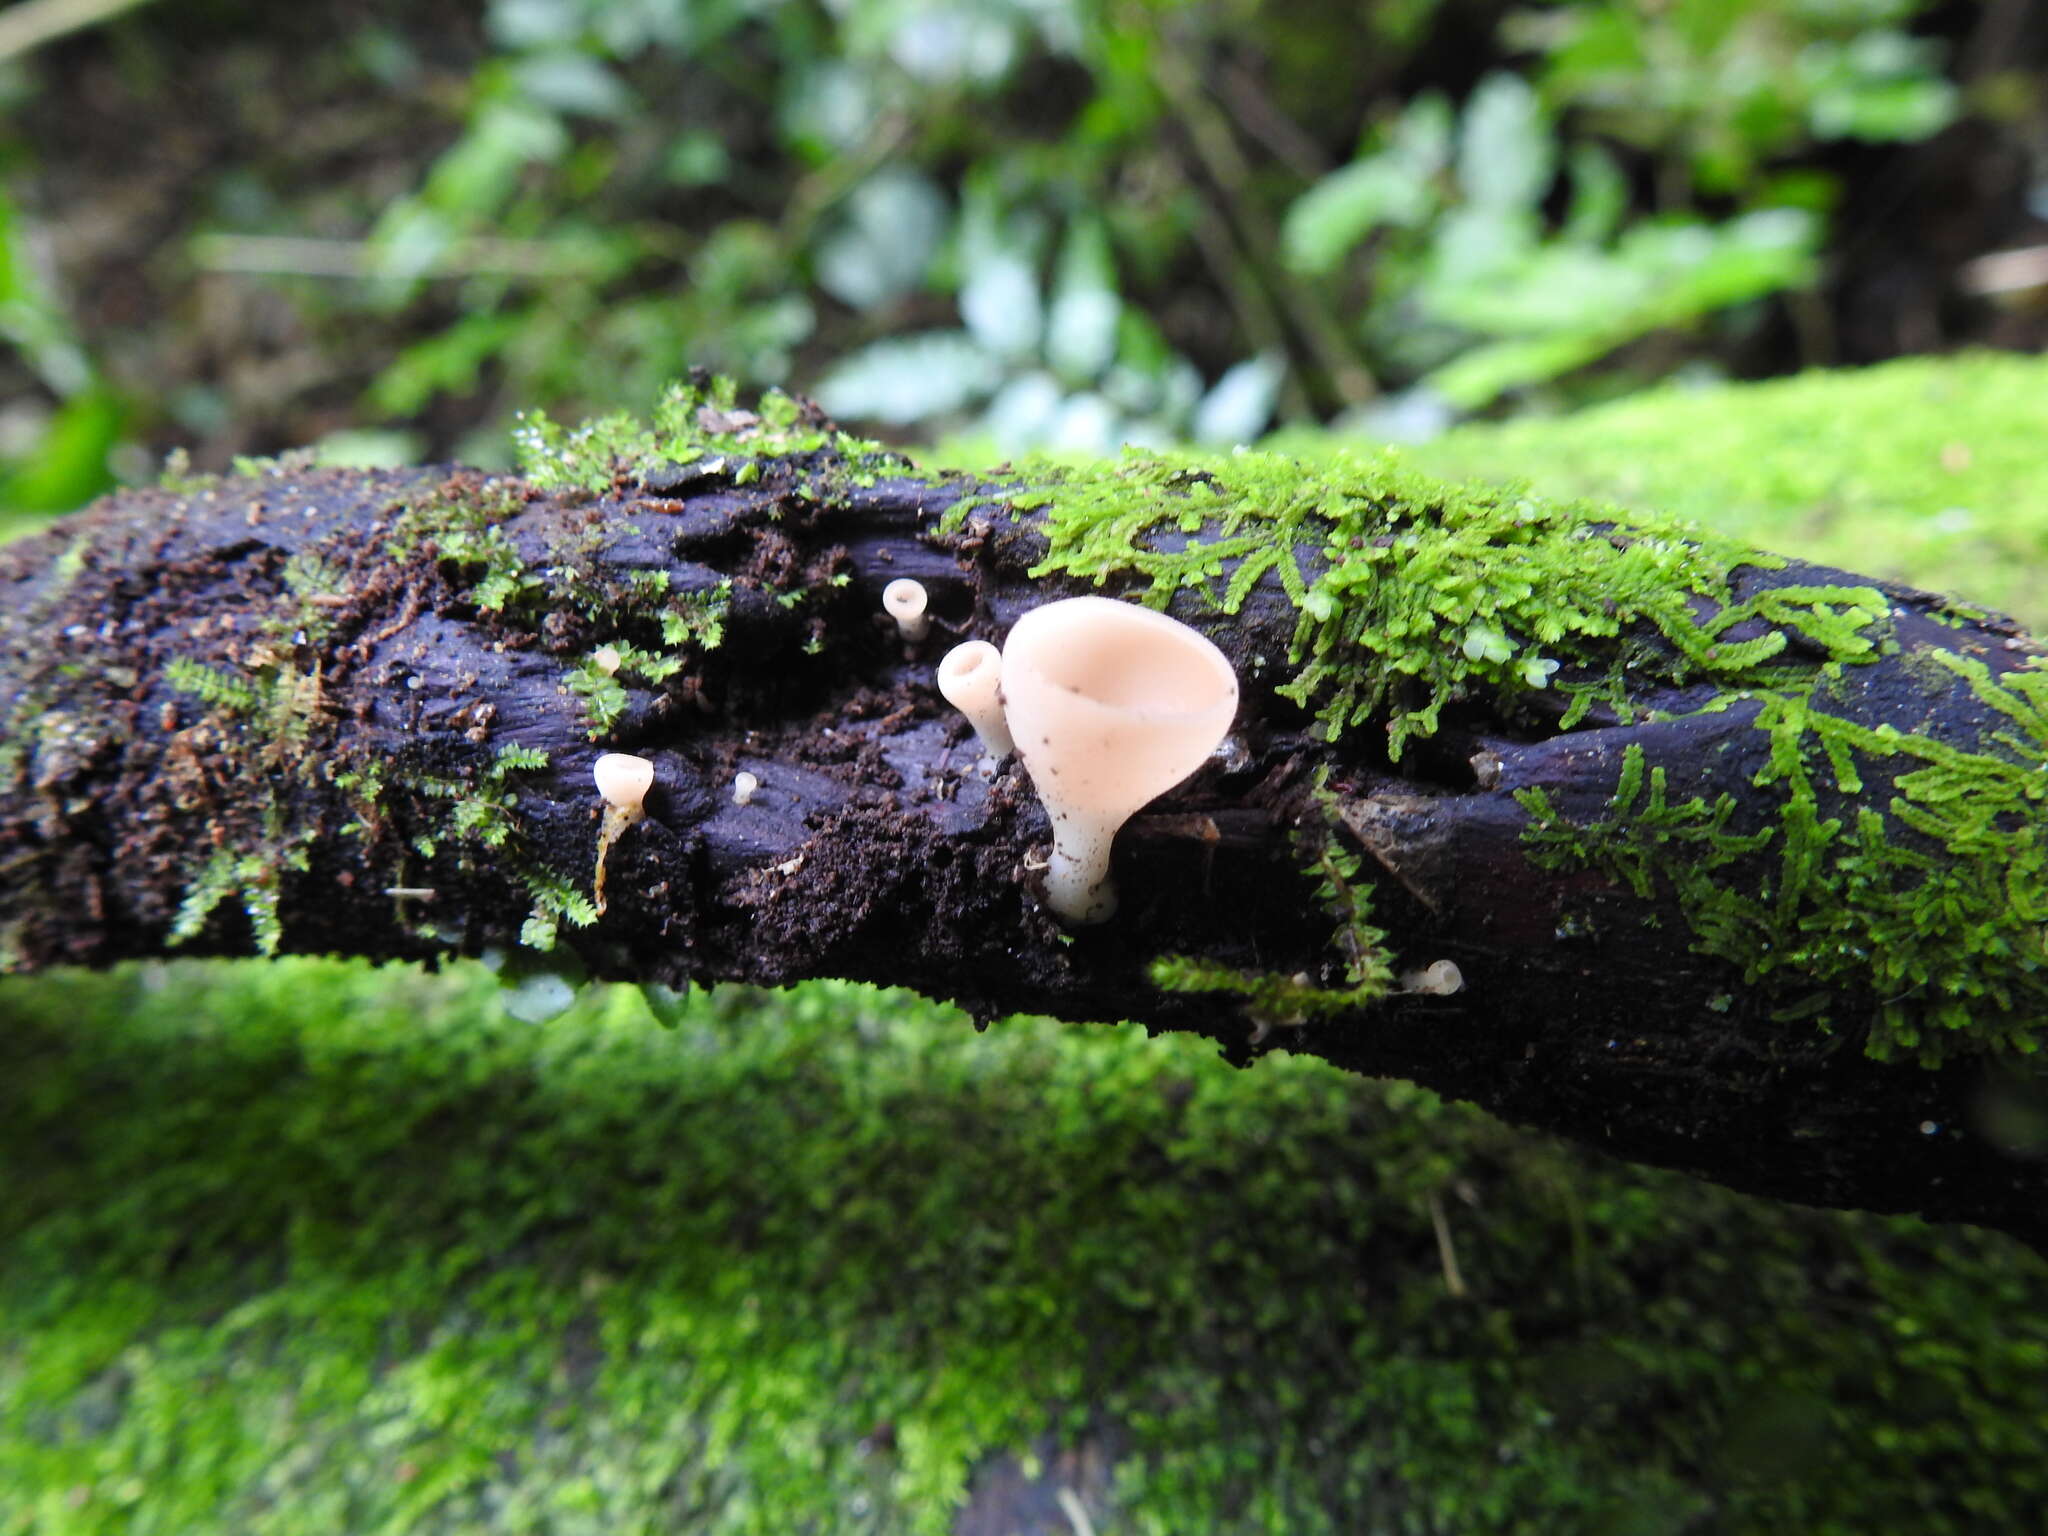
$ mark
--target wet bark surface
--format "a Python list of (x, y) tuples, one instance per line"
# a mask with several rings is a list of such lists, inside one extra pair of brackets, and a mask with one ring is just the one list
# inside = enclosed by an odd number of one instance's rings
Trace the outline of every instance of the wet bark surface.
[[(1277, 1048), (1315, 1053), (1352, 1072), (1406, 1077), (1520, 1123), (1775, 1198), (1977, 1222), (2044, 1242), (2048, 1163), (2019, 1153), (2010, 1126), (2039, 1110), (2040, 1074), (2020, 1064), (1968, 1057), (1934, 1069), (1870, 1060), (1853, 1030), (1819, 1031), (1693, 948), (1671, 897), (1531, 864), (1515, 789), (1542, 788), (1567, 815), (1598, 817), (1632, 742), (1669, 770), (1679, 793), (1748, 796), (1769, 744), (1744, 706), (1657, 723), (1494, 718), (1477, 702), (1393, 765), (1366, 731), (1331, 744), (1306, 712), (1279, 697), (1296, 613), (1278, 586), (1258, 588), (1235, 616), (1174, 608), (1225, 649), (1244, 687), (1237, 729), (1210, 765), (1127, 827), (1115, 848), (1121, 910), (1108, 925), (1068, 930), (1034, 892), (1049, 825), (1015, 760), (985, 776), (968, 726), (935, 692), (933, 666), (961, 638), (1000, 639), (1026, 608), (1081, 588), (1027, 575), (1046, 549), (1033, 513), (1008, 509), (999, 484), (884, 476), (818, 497), (813, 464), (797, 458), (624, 477), (603, 497), (551, 496), (465, 470), (291, 472), (125, 494), (0, 553), (0, 693), (9, 753), (0, 782), (0, 937), (15, 969), (258, 948), (415, 960), (496, 949), (513, 955), (546, 881), (590, 893), (601, 826), (590, 766), (603, 750), (636, 752), (656, 764), (647, 815), (607, 850), (604, 914), (587, 928), (564, 918), (553, 956), (603, 979), (780, 985), (827, 975), (914, 987), (986, 1017), (1021, 1011), (1204, 1032), (1239, 1064)], [(1328, 980), (1331, 927), (1289, 834), (1322, 816), (1310, 789), (1320, 769), (1375, 888), (1375, 916), (1404, 965), (1453, 960), (1466, 984), (1451, 996), (1402, 993), (1338, 1019), (1261, 1035), (1232, 997), (1162, 992), (1146, 970), (1163, 953)], [(598, 645), (661, 646), (649, 584), (671, 601), (721, 604), (724, 638), (656, 682), (623, 673), (624, 711), (601, 732), (566, 677)], [(1887, 660), (1857, 669), (1837, 710), (1868, 723), (1978, 730), (1982, 708)], [(1901, 645), (1959, 647), (2007, 669), (2031, 646), (1996, 619), (1955, 627), (1932, 597), (1893, 590)], [(474, 550), (451, 557), (446, 510), (488, 503), (527, 596), (486, 607)], [(880, 611), (883, 586), (907, 575), (930, 592), (933, 633), (908, 647)], [(1797, 566), (1739, 571), (1736, 589), (1857, 579)], [(498, 754), (511, 745), (547, 753), (545, 767), (505, 771)], [(939, 516), (970, 493), (978, 508), (941, 534)], [(761, 785), (743, 805), (733, 792), (742, 771)]]

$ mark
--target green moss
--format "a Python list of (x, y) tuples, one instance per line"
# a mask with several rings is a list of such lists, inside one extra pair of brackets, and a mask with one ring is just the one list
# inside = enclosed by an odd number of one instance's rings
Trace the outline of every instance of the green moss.
[[(1865, 585), (1777, 585), (1736, 600), (1730, 578), (1740, 566), (1780, 569), (1783, 560), (1661, 519), (1548, 502), (1517, 492), (1445, 485), (1405, 469), (1394, 456), (1328, 455), (1311, 465), (1276, 455), (1189, 456), (1143, 453), (1109, 466), (1024, 465), (1016, 512), (1038, 511), (1050, 549), (1033, 572), (1137, 584), (1139, 597), (1156, 605), (1191, 594), (1221, 614), (1237, 613), (1259, 583), (1271, 578), (1298, 610), (1280, 694), (1312, 710), (1330, 740), (1363, 730), (1397, 762), (1410, 742), (1436, 733), (1446, 707), (1470, 699), (1498, 718), (1539, 723), (1534, 697), (1547, 689), (1568, 696), (1550, 729), (1569, 729), (1597, 704), (1625, 723), (1638, 715), (1635, 699), (1658, 685), (1706, 684), (1804, 712), (1807, 698), (1893, 646), (1889, 603)], [(1783, 807), (1786, 868), (1812, 877), (1739, 914), (1735, 884), (1696, 885), (1773, 834), (1725, 831), (1733, 805), (1668, 807), (1660, 769), (1642, 815), (1628, 786), (1616, 826), (1573, 833), (1640, 889), (1677, 843), (1721, 850), (1684, 871), (1687, 889), (1719, 893), (1687, 904), (1701, 948), (1726, 955), (1738, 928), (1758, 979), (1792, 956), (1836, 955), (1830, 981), (1885, 987), (1886, 1010), (1871, 1046), (1881, 1052), (1924, 1043), (1915, 1020), (1929, 988), (1897, 1000), (1891, 971), (1845, 959), (1852, 920), (1819, 921), (1820, 908), (1904, 899), (1919, 879), (1902, 859), (1850, 866), (1817, 858), (1815, 843), (1831, 836), (1794, 792)], [(1354, 1010), (1373, 989), (1164, 957), (1153, 978), (1170, 989), (1237, 992), (1262, 1024)], [(2010, 990), (1997, 976), (2016, 917), (1958, 961), (1981, 986)], [(1980, 1049), (2023, 1043), (2025, 1029), (1997, 1022), (1956, 1041)], [(1555, 861), (1563, 828), (1546, 806), (1535, 813), (1533, 849)], [(1874, 884), (1870, 898), (1832, 894), (1825, 882), (1853, 878)], [(1927, 968), (1944, 940), (1930, 930), (1914, 967)], [(1798, 939), (1786, 927), (1826, 927), (1828, 938)], [(1942, 1029), (1960, 1021), (1962, 1005), (1942, 1004)]]
[(564, 675), (563, 687), (583, 700), (590, 739), (597, 740), (609, 733), (630, 706), (630, 697), (620, 678), (635, 678), (655, 686), (682, 671), (686, 658), (679, 654), (647, 652), (622, 639), (597, 649)]
[[(1200, 1042), (1014, 1020), (980, 1035), (950, 1009), (848, 986), (690, 997), (660, 1031), (628, 990), (602, 988), (543, 1030), (504, 1017), (490, 975), (291, 962), (155, 968), (0, 985), (11, 1062), (0, 1090), (0, 1532), (6, 1536), (393, 1531), (429, 1536), (945, 1531), (998, 1457), (1031, 1459), (1083, 1497), (1097, 1531), (1567, 1533), (1604, 1529), (1936, 1533), (2028, 1528), (2048, 1493), (2048, 1267), (2013, 1243), (1968, 1230), (1776, 1207), (1530, 1138), (1404, 1085), (1368, 1083), (1283, 1052), (1240, 1074)], [(1450, 1294), (1431, 1207), (1441, 1211), (1466, 1295)]]
[(254, 714), (262, 705), (263, 695), (247, 681), (186, 657), (174, 657), (165, 665), (164, 678), (174, 690), (195, 698), (210, 709), (238, 715)]
[(1335, 799), (1319, 779), (1315, 798), (1322, 817), (1294, 831), (1291, 840), (1314, 887), (1315, 898), (1335, 923), (1331, 944), (1342, 985), (1329, 985), (1312, 975), (1245, 971), (1191, 956), (1163, 956), (1151, 963), (1147, 974), (1154, 985), (1171, 992), (1231, 994), (1243, 998), (1245, 1014), (1255, 1027), (1254, 1043), (1262, 1041), (1273, 1027), (1293, 1027), (1354, 1013), (1389, 994), (1393, 982), (1392, 956), (1385, 946), (1386, 933), (1372, 923), (1371, 883), (1361, 879), (1362, 859), (1339, 841), (1340, 814)]
[[(595, 904), (570, 880), (542, 863), (530, 844), (518, 811), (519, 795), (509, 781), (513, 774), (544, 770), (550, 760), (547, 751), (506, 742), (472, 780), (421, 774), (408, 779), (426, 806), (445, 804), (446, 810), (430, 815), (411, 837), (412, 850), (429, 861), (451, 855), (473, 866), (481, 855), (510, 872), (525, 887), (533, 906), (520, 931), (521, 944), (543, 952), (554, 949), (562, 922), (578, 927), (590, 927), (599, 917)], [(365, 786), (373, 793), (382, 789), (381, 777)]]
[(1645, 755), (1641, 745), (1631, 744), (1624, 750), (1624, 765), (1606, 817), (1597, 822), (1572, 823), (1558, 813), (1543, 789), (1516, 790), (1515, 797), (1531, 817), (1523, 838), (1534, 864), (1555, 871), (1595, 867), (1645, 900), (1654, 894), (1657, 876), (1670, 866), (1710, 873), (1764, 848), (1776, 834), (1774, 827), (1744, 836), (1725, 830), (1738, 805), (1732, 795), (1723, 794), (1711, 806), (1702, 796), (1672, 805), (1664, 767), (1648, 770), (1648, 797), (1643, 799)]
[(1563, 418), (1466, 427), (1406, 453), (1422, 469), (1460, 479), (1510, 480), (1555, 497), (1587, 497), (1657, 510), (1806, 559), (1961, 594), (2048, 627), (2048, 598), (2039, 575), (2048, 563), (2048, 480), (2040, 472), (2048, 357), (1982, 353), (1900, 361), (1866, 369), (1813, 373), (1765, 384), (1662, 389)]
[[(1130, 585), (1154, 606), (1188, 594), (1227, 616), (1269, 579), (1298, 609), (1281, 695), (1313, 710), (1330, 740), (1364, 729), (1397, 762), (1410, 742), (1437, 732), (1446, 707), (1469, 699), (1497, 718), (1568, 730), (1597, 704), (1627, 724), (1642, 693), (1662, 685), (1713, 685), (1720, 704), (1753, 699), (1771, 757), (1756, 786), (1775, 805), (1768, 822), (1735, 826), (1736, 801), (1671, 803), (1662, 768), (1630, 756), (1605, 821), (1572, 827), (1541, 794), (1524, 797), (1532, 856), (1551, 868), (1599, 868), (1647, 900), (1661, 878), (1675, 889), (1696, 949), (1740, 965), (1749, 984), (1811, 996), (1815, 985), (1843, 996), (1813, 1012), (1822, 1028), (1854, 1023), (1878, 1057), (1907, 1054), (1931, 1064), (1959, 1051), (2034, 1050), (2048, 1006), (2042, 935), (2048, 899), (2038, 827), (2048, 749), (2035, 672), (1994, 687), (1987, 672), (1969, 674), (1979, 696), (2013, 724), (1971, 751), (1853, 725), (1829, 707), (1848, 669), (1897, 650), (1887, 596), (1869, 585), (1773, 585), (1734, 599), (1731, 574), (1785, 563), (1731, 539), (1653, 515), (1544, 500), (1515, 489), (1445, 485), (1406, 468), (1397, 456), (1328, 450), (1308, 462), (1273, 454), (1129, 455), (1112, 466), (1026, 463), (1011, 515), (1036, 513), (1051, 547), (1034, 571)], [(1154, 968), (1163, 987), (1243, 994), (1256, 1017), (1273, 1021), (1343, 1012), (1347, 999), (1315, 978), (1243, 972), (1169, 956)], [(1823, 812), (1862, 788), (1857, 761), (1918, 756), (1888, 805)], [(1934, 652), (1912, 661), (1915, 674), (1952, 690), (1957, 658)], [(1553, 722), (1539, 722), (1530, 704), (1543, 689), (1569, 696)], [(986, 499), (955, 511), (954, 525), (992, 505)], [(1833, 778), (1823, 789), (1808, 757)]]
[[(1727, 831), (1735, 801), (1669, 803), (1663, 767), (1650, 768), (1646, 798), (1643, 751), (1631, 745), (1605, 819), (1571, 824), (1539, 789), (1516, 793), (1531, 820), (1523, 837), (1533, 861), (1549, 869), (1597, 868), (1645, 899), (1666, 880), (1685, 913), (1697, 949), (1741, 966), (1746, 983), (1786, 994), (1841, 987), (1871, 1000), (1866, 1048), (1877, 1057), (1909, 1055), (1930, 1066), (1960, 1051), (2039, 1049), (2048, 999), (2048, 850), (2042, 832), (2048, 785), (2048, 674), (2039, 663), (1998, 680), (1975, 658), (1937, 651), (1932, 658), (2007, 722), (1970, 750), (1881, 726), (1871, 728), (1840, 718), (1795, 693), (1765, 696), (1754, 724), (1770, 738), (1770, 758), (1754, 782), (1779, 796), (1775, 824), (1741, 836)], [(1900, 758), (1920, 764), (1897, 776), (1887, 805), (1860, 803), (1864, 766)], [(1842, 1009), (1821, 1008), (1820, 1022), (1853, 1022)], [(1777, 851), (1769, 864), (1755, 857), (1769, 845)], [(1843, 813), (1824, 815), (1823, 796)]]
[(219, 483), (221, 476), (193, 471), (189, 451), (182, 446), (171, 449), (166, 455), (157, 480), (159, 487), (175, 495), (188, 496), (211, 489)]
[(660, 466), (694, 466), (704, 478), (722, 478), (736, 484), (749, 484), (759, 476), (758, 456), (795, 456), (829, 451), (847, 461), (846, 474), (871, 477), (881, 463), (900, 464), (876, 442), (856, 438), (810, 419), (803, 404), (780, 390), (769, 390), (750, 411), (739, 409), (734, 381), (722, 378), (702, 384), (675, 382), (666, 387), (646, 421), (622, 412), (566, 428), (539, 412), (522, 412), (512, 438), (522, 473), (536, 488), (596, 495), (610, 489), (620, 475), (637, 477)]
[(710, 592), (676, 595), (663, 605), (658, 615), (664, 643), (674, 646), (694, 645), (703, 650), (715, 649), (722, 643), (732, 588), (732, 580), (726, 579)]
[(501, 608), (516, 591), (528, 591), (526, 564), (500, 526), (523, 509), (525, 498), (521, 485), (510, 479), (457, 477), (432, 485), (407, 500), (394, 521), (384, 552), (394, 560), (403, 560), (428, 543), (443, 557), (457, 566), (481, 570), (477, 581), (497, 583), (490, 591)]
[[(1257, 583), (1271, 574), (1300, 611), (1287, 660), (1295, 671), (1280, 693), (1314, 710), (1331, 740), (1365, 725), (1381, 731), (1396, 761), (1409, 740), (1434, 733), (1447, 703), (1481, 692), (1505, 712), (1547, 687), (1569, 694), (1566, 728), (1597, 702), (1629, 719), (1628, 685), (1710, 679), (1730, 688), (1772, 685), (1788, 675), (1772, 664), (1796, 634), (1838, 664), (1872, 659), (1887, 625), (1885, 599), (1870, 587), (1781, 587), (1736, 604), (1729, 595), (1730, 573), (1744, 564), (1774, 570), (1782, 559), (1654, 517), (1607, 513), (1490, 488), (1453, 486), (1410, 471), (1392, 454), (1331, 453), (1311, 464), (1280, 455), (1242, 452), (1226, 456), (1132, 453), (1111, 467), (1024, 464), (1018, 475), (1037, 489), (1012, 504), (1042, 508), (1050, 552), (1033, 573), (1141, 581), (1143, 599), (1161, 607), (1174, 593), (1197, 592), (1219, 613), (1236, 613)], [(1770, 626), (1759, 638), (1735, 644), (1721, 637), (1749, 618)], [(1717, 612), (1703, 623), (1695, 611), (1702, 597)]]
[[(187, 887), (165, 943), (174, 949), (199, 935), (216, 909), (231, 897), (239, 897), (260, 955), (276, 956), (283, 937), (278, 913), (277, 864), (260, 853), (239, 854), (220, 849)], [(304, 869), (307, 863), (301, 849), (291, 867)]]

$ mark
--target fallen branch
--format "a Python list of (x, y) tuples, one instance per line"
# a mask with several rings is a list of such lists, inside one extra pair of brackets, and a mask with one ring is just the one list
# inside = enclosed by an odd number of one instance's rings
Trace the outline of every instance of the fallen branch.
[[(497, 950), (528, 964), (658, 985), (848, 976), (957, 999), (983, 1019), (1020, 1010), (1203, 1031), (1240, 1062), (1279, 1046), (1470, 1099), (1512, 1120), (1775, 1197), (1979, 1222), (2043, 1242), (2048, 1225), (2035, 1046), (2042, 1017), (2048, 675), (2012, 624), (1937, 597), (1725, 547), (1652, 523), (1433, 485), (1380, 460), (1307, 467), (1258, 456), (932, 477), (777, 398), (755, 413), (679, 390), (653, 428), (529, 429), (524, 480), (458, 469), (363, 473), (285, 467), (122, 494), (0, 554), (0, 952), (14, 970), (167, 954), (316, 951), (405, 959)], [(1033, 887), (1048, 824), (1015, 760), (985, 777), (973, 735), (932, 686), (938, 657), (1053, 597), (1094, 590), (1167, 605), (1231, 657), (1244, 693), (1236, 730), (1210, 765), (1120, 835), (1116, 919), (1071, 931), (1046, 914)], [(589, 771), (601, 751), (638, 753), (656, 767), (645, 820), (609, 828), (602, 917), (593, 898), (603, 809)], [(908, 576), (929, 592), (934, 632), (908, 648), (880, 607), (883, 587)]]

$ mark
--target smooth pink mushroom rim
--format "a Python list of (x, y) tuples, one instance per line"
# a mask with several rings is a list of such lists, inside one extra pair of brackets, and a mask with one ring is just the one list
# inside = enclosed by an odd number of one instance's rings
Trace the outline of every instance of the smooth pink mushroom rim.
[(1108, 880), (1109, 852), (1115, 833), (1132, 813), (1178, 784), (1205, 762), (1230, 729), (1238, 700), (1238, 683), (1226, 656), (1197, 631), (1161, 613), (1105, 598), (1083, 597), (1043, 605), (1018, 619), (1002, 651), (1002, 689), (1008, 726), (1053, 824), (1054, 848), (1046, 879), (1048, 906), (1069, 922), (1101, 922), (1115, 910), (1115, 895)]

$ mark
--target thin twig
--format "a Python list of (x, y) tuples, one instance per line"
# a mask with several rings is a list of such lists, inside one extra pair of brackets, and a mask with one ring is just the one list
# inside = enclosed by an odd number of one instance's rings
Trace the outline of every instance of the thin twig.
[(1252, 71), (1240, 62), (1227, 61), (1218, 68), (1218, 91), (1240, 127), (1303, 180), (1316, 181), (1333, 169), (1322, 147), (1273, 101)]
[(1959, 285), (1967, 293), (1983, 296), (2027, 292), (2048, 287), (2048, 244), (1985, 254), (1965, 263), (1958, 272)]
[(1427, 1195), (1427, 1202), (1435, 1234), (1441, 1264), (1448, 1292), (1453, 1298), (1464, 1298), (1468, 1292), (1460, 1271), (1447, 1218), (1439, 1192), (1433, 1188)]
[[(193, 258), (200, 268), (214, 272), (358, 279), (376, 276), (378, 265), (372, 242), (367, 240), (211, 233), (193, 238)], [(436, 278), (494, 275), (521, 277), (566, 277), (601, 269), (595, 255), (541, 241), (501, 239), (476, 239), (460, 242), (421, 276)]]
[[(1269, 215), (1253, 201), (1251, 168), (1238, 146), (1226, 115), (1211, 101), (1192, 63), (1173, 45), (1163, 42), (1155, 62), (1156, 78), (1184, 128), (1207, 175), (1229, 211), (1229, 220), (1261, 281), (1278, 270), (1278, 252)], [(1360, 404), (1378, 394), (1378, 384), (1342, 325), (1308, 286), (1282, 281), (1270, 284), (1275, 306), (1286, 311), (1340, 399), (1346, 405)]]
[(23, 0), (0, 13), (0, 63), (25, 54), (66, 34), (87, 28), (148, 2), (144, 0)]

